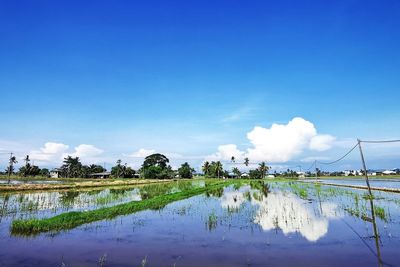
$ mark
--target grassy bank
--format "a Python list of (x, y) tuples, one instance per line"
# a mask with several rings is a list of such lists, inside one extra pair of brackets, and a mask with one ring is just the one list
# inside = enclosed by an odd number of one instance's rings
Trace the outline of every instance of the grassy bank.
[(107, 180), (91, 180), (67, 181), (70, 183), (50, 184), (26, 184), (10, 185), (4, 184), (0, 185), (0, 192), (26, 191), (41, 190), (71, 190), (85, 188), (107, 187), (114, 186), (141, 185), (146, 184), (170, 182), (174, 180), (161, 180), (139, 179), (131, 179), (119, 180), (109, 179)]
[[(317, 177), (322, 180), (326, 179), (333, 180), (337, 179), (338, 180), (357, 179), (361, 179), (359, 180), (365, 179), (365, 176), (319, 176), (321, 177)], [(400, 179), (400, 175), (382, 175), (374, 176), (368, 175), (369, 179), (385, 180), (386, 179)], [(310, 177), (306, 177), (305, 179), (315, 179), (314, 175)]]
[(112, 207), (108, 207), (90, 211), (72, 212), (64, 213), (53, 217), (41, 219), (17, 220), (12, 221), (11, 232), (14, 235), (24, 235), (26, 236), (33, 235), (45, 232), (51, 232), (71, 229), (84, 224), (102, 220), (112, 219), (118, 216), (125, 215), (144, 210), (151, 209), (160, 209), (170, 203), (188, 198), (200, 194), (204, 193), (210, 190), (214, 190), (230, 183), (231, 182), (215, 182), (208, 184), (203, 188), (196, 188), (170, 194), (163, 195), (137, 202), (131, 202), (117, 205)]

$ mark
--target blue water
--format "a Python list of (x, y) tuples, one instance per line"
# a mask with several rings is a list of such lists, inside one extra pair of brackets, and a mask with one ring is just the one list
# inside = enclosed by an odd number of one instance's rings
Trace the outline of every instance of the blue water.
[[(378, 187), (393, 188), (400, 189), (400, 179), (380, 180), (382, 179), (369, 179), (370, 185), (373, 187)], [(366, 186), (366, 182), (365, 179), (344, 179), (346, 180), (338, 179), (320, 179), (318, 181), (328, 183), (338, 184), (349, 185)], [(316, 181), (318, 180), (312, 179), (314, 180), (303, 180), (306, 181)]]

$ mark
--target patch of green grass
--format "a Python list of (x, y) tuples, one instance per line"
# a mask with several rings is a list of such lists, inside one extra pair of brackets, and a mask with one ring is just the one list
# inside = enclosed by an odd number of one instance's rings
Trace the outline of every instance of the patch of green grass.
[(188, 198), (200, 194), (204, 193), (210, 190), (214, 190), (222, 187), (228, 184), (230, 182), (216, 182), (214, 183), (209, 183), (205, 188), (194, 188), (179, 192), (157, 196), (153, 198), (121, 204), (114, 206), (88, 211), (70, 212), (64, 213), (53, 217), (41, 219), (14, 220), (11, 225), (11, 233), (14, 235), (33, 235), (45, 232), (66, 230), (74, 228), (84, 224), (102, 220), (109, 220), (121, 215), (125, 215), (140, 211), (149, 209), (158, 210), (170, 203)]
[(374, 211), (375, 209), (375, 215), (382, 220), (386, 222), (387, 220), (385, 209), (381, 207), (375, 206)]
[(210, 231), (216, 228), (218, 223), (218, 217), (215, 213), (214, 210), (211, 214), (210, 213), (208, 217), (207, 224), (208, 228)]

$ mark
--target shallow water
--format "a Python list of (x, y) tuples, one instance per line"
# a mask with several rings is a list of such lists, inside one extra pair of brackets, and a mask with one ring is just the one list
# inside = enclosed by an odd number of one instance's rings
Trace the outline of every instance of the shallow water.
[[(366, 186), (366, 183), (365, 179), (361, 179), (360, 178), (356, 179), (331, 179), (311, 180), (312, 181), (318, 181), (322, 182), (329, 183), (348, 185)], [(395, 188), (400, 189), (400, 179), (392, 179), (388, 180), (376, 179), (370, 178), (369, 181), (371, 186), (374, 187), (378, 187)], [(304, 180), (307, 181), (311, 181), (309, 180)]]
[(46, 180), (10, 180), (10, 182), (7, 180), (0, 180), (0, 185), (3, 184), (19, 185), (20, 184), (58, 184), (62, 183), (62, 181)]
[[(15, 214), (8, 213), (2, 217), (0, 229), (0, 266), (83, 266), (100, 266), (99, 260), (107, 266), (148, 266), (327, 266), (399, 266), (397, 256), (400, 243), (400, 195), (391, 193), (376, 192), (374, 201), (377, 227), (380, 236), (377, 248), (374, 236), (373, 224), (365, 218), (370, 217), (370, 201), (365, 198), (365, 191), (297, 183), (270, 183), (254, 182), (250, 185), (231, 186), (170, 204), (161, 210), (148, 210), (106, 221), (101, 221), (81, 226), (71, 230), (55, 234), (42, 234), (38, 236), (26, 238), (11, 236), (9, 232), (9, 225), (14, 217), (24, 216), (23, 211), (17, 210)], [(28, 216), (52, 216), (54, 207), (44, 206)], [(77, 196), (71, 202), (70, 210), (94, 208), (99, 206), (90, 204), (80, 207), (81, 199)], [(129, 190), (129, 196), (140, 195), (140, 187)], [(150, 197), (152, 189), (148, 188), (141, 196)], [(130, 200), (123, 198), (106, 205), (112, 205)], [(55, 207), (55, 213), (61, 213), (64, 208)], [(164, 192), (172, 192), (180, 189), (176, 187)]]

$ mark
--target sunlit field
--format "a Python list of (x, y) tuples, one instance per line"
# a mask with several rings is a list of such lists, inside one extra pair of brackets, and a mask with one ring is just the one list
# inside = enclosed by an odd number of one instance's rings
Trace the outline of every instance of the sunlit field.
[[(0, 194), (1, 219), (0, 266), (30, 266), (34, 265), (59, 266), (167, 266), (225, 266), (264, 265), (266, 261), (275, 266), (305, 266), (316, 265), (333, 266), (359, 264), (366, 266), (376, 266), (380, 264), (397, 264), (397, 248), (400, 244), (400, 194), (374, 191), (371, 199), (365, 190), (359, 190), (293, 181), (273, 180), (236, 180), (196, 179), (191, 181), (172, 181), (168, 183), (85, 190), (6, 192)], [(371, 201), (374, 207), (374, 216), (371, 215)]]

